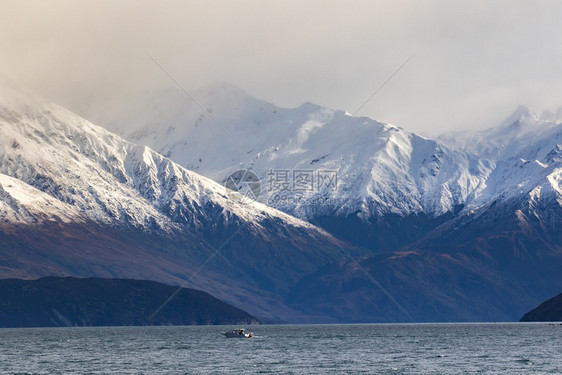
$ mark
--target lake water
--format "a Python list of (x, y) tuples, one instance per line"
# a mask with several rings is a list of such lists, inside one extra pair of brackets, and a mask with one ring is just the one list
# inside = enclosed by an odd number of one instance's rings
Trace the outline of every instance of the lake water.
[(201, 374), (218, 373), (301, 374), (556, 374), (562, 374), (562, 326), (550, 324), (418, 324), (396, 325), (308, 325), (256, 326), (250, 327), (257, 337), (249, 339), (226, 339), (219, 331), (236, 327), (197, 326), (181, 327), (137, 327), (0, 329), (0, 374)]

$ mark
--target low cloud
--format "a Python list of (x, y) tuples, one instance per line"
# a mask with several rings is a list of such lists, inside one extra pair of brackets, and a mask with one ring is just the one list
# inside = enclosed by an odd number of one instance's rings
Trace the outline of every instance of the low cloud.
[(481, 2), (449, 1), (240, 1), (166, 1), (160, 2), (118, 1), (55, 1), (47, 2), (5, 1), (0, 16), (0, 73), (19, 83), (79, 112), (90, 107), (119, 106), (120, 101), (134, 93), (172, 86), (171, 82), (146, 55), (151, 55), (189, 91), (213, 82), (224, 81), (234, 83), (255, 96), (282, 106), (296, 106), (307, 101), (353, 112), (413, 53), (413, 58), (359, 113), (415, 131), (433, 135), (443, 131), (490, 126), (507, 116), (520, 103), (537, 110), (562, 106), (562, 48), (559, 18), (562, 8), (560, 1), (497, 1)]

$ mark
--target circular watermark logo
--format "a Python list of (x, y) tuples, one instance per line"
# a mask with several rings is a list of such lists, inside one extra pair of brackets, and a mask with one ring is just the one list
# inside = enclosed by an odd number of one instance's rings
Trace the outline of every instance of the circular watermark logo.
[(261, 191), (261, 183), (259, 178), (252, 172), (248, 170), (239, 170), (230, 174), (225, 180), (224, 185), (227, 189), (227, 194), (230, 199), (242, 204), (247, 204), (257, 200), (259, 198)]

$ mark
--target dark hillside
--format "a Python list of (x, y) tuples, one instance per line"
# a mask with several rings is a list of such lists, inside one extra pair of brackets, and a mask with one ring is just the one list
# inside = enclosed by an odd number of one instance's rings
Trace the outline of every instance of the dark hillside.
[[(29, 327), (154, 325), (256, 324), (258, 320), (243, 311), (227, 304), (202, 291), (165, 285), (154, 281), (118, 279), (57, 277), (47, 277), (36, 280), (4, 279), (0, 281), (0, 327)], [(173, 298), (160, 309), (163, 303), (174, 294)]]

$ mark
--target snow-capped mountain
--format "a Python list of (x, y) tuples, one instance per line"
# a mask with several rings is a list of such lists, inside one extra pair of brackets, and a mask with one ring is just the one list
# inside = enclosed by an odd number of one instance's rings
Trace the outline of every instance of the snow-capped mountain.
[(513, 158), (521, 158), (527, 160), (537, 160), (544, 156), (544, 152), (548, 153), (558, 144), (562, 143), (562, 108), (555, 113), (547, 110), (540, 116), (531, 112), (526, 106), (520, 106), (498, 126), (480, 131), (468, 131), (447, 133), (439, 137), (439, 140), (451, 146), (493, 161), (507, 160)]
[(293, 109), (280, 108), (251, 97), (236, 87), (222, 83), (193, 93), (195, 101), (179, 89), (150, 93), (131, 100), (130, 106), (104, 123), (136, 143), (149, 145), (184, 166), (220, 182), (237, 169), (249, 169), (262, 179), (261, 202), (306, 220), (325, 223), (325, 217), (347, 218), (356, 216), (363, 222), (379, 221), (391, 216), (410, 217), (426, 216), (431, 220), (450, 214), (469, 213), (488, 203), (516, 194), (544, 194), (551, 192), (560, 200), (558, 149), (562, 146), (562, 124), (558, 121), (561, 114), (546, 113), (539, 117), (520, 107), (497, 128), (481, 132), (467, 132), (444, 136), (437, 141), (424, 138), (394, 126), (308, 103)]
[[(416, 240), (403, 247), (401, 251), (374, 255), (359, 261), (339, 262), (323, 268), (305, 279), (293, 289), (288, 298), (289, 305), (312, 312), (338, 316), (342, 310), (359, 321), (378, 313), (376, 320), (384, 321), (391, 315), (391, 320), (442, 321), (459, 319), (464, 321), (487, 320), (515, 320), (535, 303), (562, 290), (560, 271), (562, 264), (562, 119), (551, 114), (536, 116), (521, 107), (497, 128), (476, 132), (467, 132), (444, 136), (443, 140), (465, 151), (478, 153), (492, 170), (484, 182), (484, 188), (475, 194), (461, 213), (428, 230)], [(356, 272), (360, 265), (370, 275), (377, 275), (385, 289), (385, 294), (364, 274)]]
[[(493, 168), (480, 192), (469, 200), (464, 210), (429, 228), (415, 240), (395, 251), (377, 254), (358, 260), (334, 263), (321, 269), (301, 281), (289, 294), (287, 301), (290, 306), (312, 313), (344, 317), (357, 321), (371, 320), (382, 321), (515, 321), (531, 306), (562, 290), (560, 271), (562, 267), (562, 131), (560, 124), (524, 113), (521, 117), (511, 118), (498, 129), (469, 134), (465, 149), (480, 152), (491, 158), (486, 162)], [(406, 228), (403, 234), (415, 227), (405, 218), (392, 223)], [(391, 226), (378, 232), (379, 236), (396, 235)], [(374, 274), (381, 288), (374, 284), (370, 276)]]
[[(197, 227), (203, 225), (203, 220), (215, 220), (211, 216), (218, 206), (224, 216), (235, 216), (252, 223), (258, 223), (265, 218), (284, 220), (290, 225), (312, 229), (311, 225), (258, 203), (243, 206), (228, 198), (226, 188), (178, 165), (147, 147), (132, 144), (54, 104), (44, 104), (20, 98), (15, 100), (18, 94), (4, 90), (0, 107), (0, 173), (19, 180), (18, 184), (27, 183), (26, 189), (4, 189), (3, 194), (21, 204), (21, 212), (17, 211), (17, 205), (13, 205), (14, 214), (22, 215), (36, 204), (43, 204), (41, 212), (47, 214), (46, 206), (53, 205), (53, 216), (57, 216), (60, 210), (79, 213), (93, 221), (114, 225), (120, 223), (146, 229), (153, 227), (171, 232), (178, 229)], [(37, 195), (45, 199), (24, 194), (34, 188), (40, 191)], [(7, 181), (15, 182), (7, 177), (2, 178)]]
[(525, 200), (531, 205), (550, 203), (562, 205), (562, 109), (555, 114), (549, 111), (544, 112), (541, 116), (532, 113), (528, 108), (521, 106), (497, 127), (481, 131), (444, 134), (440, 139), (452, 146), (488, 159), (495, 166), (486, 181), (486, 187), (483, 191), (481, 197), (474, 199), (473, 206), (478, 207), (489, 202), (516, 198)]
[(464, 205), (483, 190), (493, 165), (468, 153), (456, 151), (438, 142), (421, 137), (394, 126), (363, 117), (353, 117), (343, 111), (335, 110), (308, 103), (293, 109), (280, 108), (252, 97), (232, 86), (223, 84), (193, 93), (196, 103), (178, 88), (149, 94), (131, 100), (131, 106), (104, 123), (109, 127), (135, 143), (146, 144), (180, 164), (220, 182), (237, 169), (249, 169), (262, 179), (262, 192), (260, 201), (306, 220), (329, 215), (343, 217), (358, 214), (365, 219), (394, 214), (402, 216), (425, 214), (437, 217)]
[[(31, 277), (59, 274), (148, 278), (179, 283), (183, 279), (188, 285), (204, 289), (223, 299), (266, 317), (288, 312), (283, 306), (280, 297), (294, 282), (320, 265), (339, 256), (343, 244), (313, 225), (257, 202), (241, 205), (231, 198), (226, 187), (184, 168), (146, 146), (133, 144), (55, 104), (48, 103), (3, 84), (0, 91), (0, 270), (3, 274)], [(198, 279), (189, 279), (193, 273), (198, 274)], [(196, 272), (201, 263), (206, 266)]]

